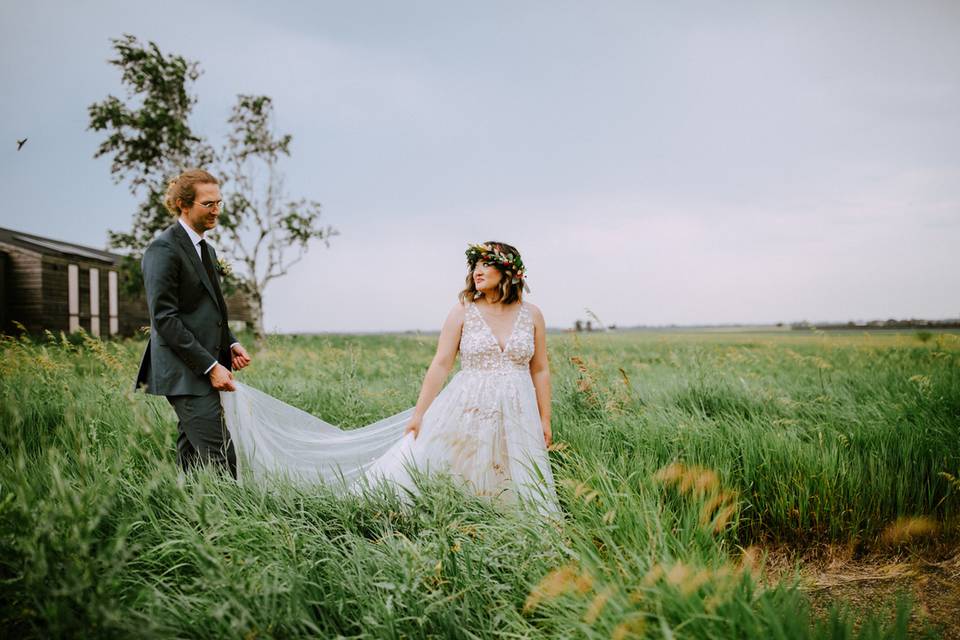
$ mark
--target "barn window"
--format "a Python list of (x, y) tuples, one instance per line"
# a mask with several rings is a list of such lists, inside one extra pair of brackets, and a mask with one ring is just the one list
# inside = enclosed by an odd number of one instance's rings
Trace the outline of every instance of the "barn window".
[(111, 336), (115, 335), (119, 332), (118, 313), (118, 275), (116, 271), (108, 271), (108, 280), (109, 332)]
[(89, 268), (90, 289), (90, 329), (93, 336), (99, 337), (101, 333), (100, 328), (100, 321), (99, 276), (99, 270), (95, 268)]
[(71, 333), (80, 329), (79, 318), (79, 266), (74, 264), (68, 264), (68, 303), (69, 323), (68, 328)]

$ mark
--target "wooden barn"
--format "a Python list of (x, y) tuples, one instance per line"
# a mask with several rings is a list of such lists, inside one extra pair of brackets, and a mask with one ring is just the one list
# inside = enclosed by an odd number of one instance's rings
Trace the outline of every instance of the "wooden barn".
[[(38, 334), (46, 330), (54, 332), (74, 332), (82, 328), (93, 336), (131, 336), (149, 324), (147, 307), (143, 296), (130, 296), (123, 293), (122, 272), (117, 268), (123, 256), (93, 248), (7, 229), (0, 227), (0, 331), (14, 333), (15, 322), (22, 324), (30, 334)], [(243, 299), (237, 295), (226, 298), (231, 323), (249, 324), (250, 316)]]

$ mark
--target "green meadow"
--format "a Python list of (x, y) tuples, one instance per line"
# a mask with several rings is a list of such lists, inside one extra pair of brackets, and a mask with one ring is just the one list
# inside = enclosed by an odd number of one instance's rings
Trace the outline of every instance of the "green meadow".
[[(175, 415), (165, 400), (132, 392), (143, 341), (102, 342), (88, 337), (4, 338), (0, 347), (0, 621), (7, 637), (267, 638), (314, 637), (378, 638), (905, 638), (957, 634), (925, 616), (908, 594), (879, 601), (864, 614), (840, 599), (816, 606), (794, 571), (766, 572), (767, 550), (790, 550), (798, 562), (824, 549), (844, 549), (849, 557), (907, 557), (926, 548), (957, 549), (960, 495), (960, 337), (951, 334), (691, 333), (550, 334), (555, 443), (550, 454), (565, 518), (558, 524), (461, 493), (443, 477), (426, 478), (411, 505), (381, 487), (363, 496), (341, 496), (329, 488), (237, 483), (207, 470), (184, 477), (175, 465)], [(347, 429), (411, 407), (436, 344), (433, 336), (269, 336), (239, 380)]]

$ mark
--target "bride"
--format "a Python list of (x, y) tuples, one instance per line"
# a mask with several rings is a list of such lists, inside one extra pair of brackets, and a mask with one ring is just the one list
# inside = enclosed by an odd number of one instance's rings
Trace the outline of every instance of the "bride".
[[(529, 502), (542, 514), (556, 514), (558, 510), (547, 450), (551, 442), (550, 412), (551, 392), (543, 316), (537, 307), (521, 300), (527, 290), (525, 268), (518, 251), (510, 245), (493, 241), (466, 249), (469, 270), (459, 303), (451, 310), (440, 332), (437, 350), (427, 372), (414, 408), (364, 427), (345, 431), (241, 383), (233, 393), (220, 392), (226, 424), (238, 454), (238, 473), (261, 481), (279, 475), (301, 482), (344, 483), (349, 490), (358, 491), (367, 485), (385, 482), (413, 493), (417, 491), (413, 478), (418, 473), (445, 473), (473, 493), (510, 503)], [(440, 391), (460, 352), (461, 370)]]

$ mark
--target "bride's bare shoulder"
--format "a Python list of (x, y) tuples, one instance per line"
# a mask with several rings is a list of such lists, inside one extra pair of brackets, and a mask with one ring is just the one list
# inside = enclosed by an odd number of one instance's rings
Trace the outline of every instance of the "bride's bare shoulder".
[(464, 319), (468, 303), (459, 302), (450, 309), (447, 318), (447, 322), (456, 322), (462, 324)]
[(524, 304), (535, 321), (540, 320), (538, 321), (544, 322), (544, 317), (540, 309), (537, 305), (528, 302), (524, 302)]

